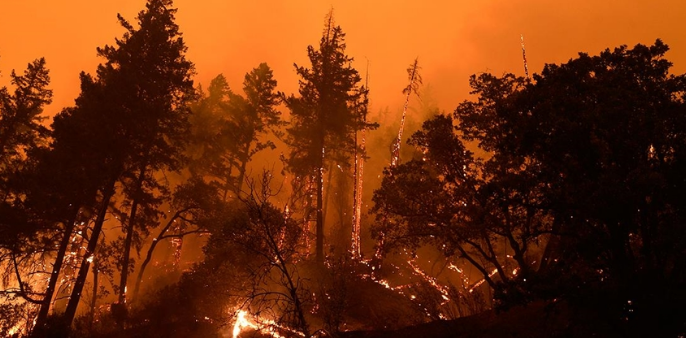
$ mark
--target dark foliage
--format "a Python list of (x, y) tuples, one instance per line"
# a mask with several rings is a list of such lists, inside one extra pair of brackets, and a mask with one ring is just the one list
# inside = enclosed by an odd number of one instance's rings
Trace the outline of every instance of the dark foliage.
[[(683, 317), (683, 311), (672, 305), (683, 301), (684, 271), (684, 215), (686, 123), (686, 77), (668, 74), (671, 63), (663, 58), (668, 48), (659, 40), (652, 46), (622, 47), (593, 56), (583, 54), (563, 65), (549, 65), (531, 81), (508, 74), (498, 77), (485, 73), (469, 80), (478, 100), (463, 102), (452, 116), (436, 116), (409, 141), (426, 155), (385, 173), (383, 187), (375, 193), (376, 210), (388, 212), (392, 217), (376, 229), (397, 245), (437, 244), (449, 256), (465, 258), (480, 269), (489, 283), (495, 288), (502, 306), (524, 303), (538, 297), (564, 297), (580, 308), (603, 308), (603, 318), (625, 334), (647, 333), (659, 324), (666, 331), (676, 332), (685, 325), (681, 320), (665, 322), (665, 317)], [(478, 147), (477, 156), (468, 148), (474, 142)], [(487, 277), (493, 267), (498, 271), (494, 278)], [(511, 274), (513, 261), (518, 272)]]

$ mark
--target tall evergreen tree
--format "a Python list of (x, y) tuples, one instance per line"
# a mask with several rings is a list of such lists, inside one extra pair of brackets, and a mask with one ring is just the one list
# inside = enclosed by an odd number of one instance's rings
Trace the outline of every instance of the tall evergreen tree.
[(243, 186), (247, 165), (255, 154), (267, 148), (275, 149), (273, 141), (264, 141), (260, 138), (270, 131), (278, 137), (282, 134), (278, 128), (284, 124), (280, 118), (281, 113), (275, 108), (280, 101), (276, 89), (277, 82), (273, 77), (273, 72), (266, 63), (262, 63), (244, 76), (243, 89), (246, 98), (235, 95), (231, 95), (231, 100), (235, 130), (235, 135), (240, 144), (237, 155), (239, 164), (235, 190), (239, 194)]
[[(5, 181), (6, 177), (24, 156), (27, 151), (47, 143), (48, 129), (40, 122), (45, 118), (42, 114), (44, 107), (52, 102), (52, 90), (47, 88), (50, 81), (49, 70), (45, 67), (46, 63), (44, 57), (29, 63), (23, 75), (18, 75), (12, 70), (10, 77), (15, 89), (12, 94), (6, 87), (0, 88), (0, 180)], [(6, 187), (0, 185), (0, 191), (6, 193)]]
[(130, 201), (129, 215), (126, 220), (119, 297), (119, 304), (125, 303), (130, 251), (136, 227), (145, 228), (148, 220), (156, 218), (155, 207), (161, 201), (154, 195), (165, 188), (163, 183), (158, 181), (154, 175), (155, 171), (163, 169), (178, 170), (183, 162), (183, 151), (189, 127), (187, 101), (195, 95), (192, 83), (193, 65), (185, 57), (186, 48), (174, 16), (176, 12), (170, 0), (151, 0), (137, 17), (139, 25), (137, 29), (119, 15), (120, 24), (127, 30), (122, 39), (116, 41), (116, 46), (106, 46), (98, 52), (109, 61), (104, 66), (120, 75), (119, 79), (131, 95), (127, 101), (122, 102), (122, 112), (132, 124), (128, 125), (127, 131), (133, 142), (124, 180), (125, 193)]
[(176, 170), (180, 168), (184, 159), (182, 154), (188, 129), (188, 115), (187, 102), (195, 95), (192, 83), (193, 65), (185, 57), (186, 47), (174, 19), (175, 11), (170, 0), (150, 0), (137, 16), (139, 28), (135, 27), (119, 15), (119, 22), (127, 30), (121, 39), (116, 39), (115, 46), (107, 46), (98, 49), (98, 54), (106, 59), (106, 63), (99, 66), (96, 80), (86, 75), (82, 76), (82, 94), (73, 113), (94, 116), (101, 121), (97, 124), (90, 124), (86, 127), (100, 129), (101, 138), (106, 138), (111, 148), (100, 149), (113, 161), (103, 163), (110, 174), (100, 187), (99, 211), (67, 308), (65, 319), (67, 326), (73, 320), (110, 200), (115, 191), (115, 183), (120, 181), (126, 197), (130, 202), (129, 215), (125, 221), (126, 237), (124, 241), (120, 297), (120, 304), (125, 303), (125, 292), (129, 261), (129, 252), (138, 220), (138, 208), (150, 209), (157, 202), (156, 193), (164, 189), (164, 185), (156, 180), (154, 173), (160, 170)]
[[(37, 154), (44, 152), (48, 144), (49, 130), (42, 122), (45, 118), (42, 109), (52, 101), (52, 90), (48, 89), (50, 79), (45, 60), (41, 58), (28, 64), (27, 69), (20, 75), (12, 70), (10, 77), (13, 90), (4, 87), (0, 89), (0, 265), (5, 267), (18, 285), (18, 292), (9, 289), (0, 291), (3, 300), (18, 296), (30, 303), (39, 304), (43, 293), (39, 284), (33, 285), (37, 277), (42, 281), (42, 269), (36, 268), (46, 262), (47, 255), (41, 255), (36, 253), (53, 251), (55, 237), (48, 231), (41, 231), (55, 225), (47, 219), (54, 219), (45, 208), (37, 208), (36, 204), (49, 207), (55, 203), (47, 199), (40, 200), (32, 196), (43, 187), (30, 177), (35, 170)], [(3, 318), (0, 322), (0, 328), (9, 323)], [(0, 317), (7, 317), (2, 313)]]
[[(28, 195), (27, 199), (35, 209), (53, 212), (54, 221), (63, 223), (60, 242), (50, 278), (35, 325), (33, 336), (38, 337), (54, 334), (55, 327), (47, 328), (47, 318), (70, 239), (78, 222), (88, 221), (91, 215), (97, 215), (82, 262), (74, 289), (82, 288), (88, 272), (89, 259), (94, 254), (97, 242), (111, 198), (115, 190), (115, 184), (124, 167), (124, 159), (129, 145), (121, 136), (121, 122), (117, 117), (117, 110), (114, 104), (118, 98), (114, 92), (110, 94), (103, 80), (81, 73), (81, 94), (76, 100), (75, 107), (66, 108), (56, 116), (53, 122), (53, 139), (50, 150), (38, 155), (36, 168), (29, 180), (41, 188)], [(74, 303), (68, 310), (67, 314), (73, 318), (80, 295), (80, 289)]]
[(206, 91), (202, 86), (198, 86), (198, 99), (190, 104), (191, 114), (190, 119), (191, 133), (186, 152), (189, 159), (188, 167), (191, 174), (203, 177), (207, 180), (213, 182), (226, 195), (232, 184), (231, 178), (227, 173), (231, 167), (236, 165), (234, 157), (236, 147), (234, 140), (227, 138), (222, 131), (230, 118), (229, 105), (229, 98), (232, 93), (228, 83), (223, 74), (219, 74), (212, 80)]
[(242, 188), (247, 166), (255, 154), (267, 148), (275, 149), (275, 144), (270, 140), (265, 140), (264, 136), (269, 133), (281, 137), (283, 132), (278, 129), (284, 124), (280, 117), (281, 113), (275, 108), (281, 100), (276, 90), (277, 82), (269, 65), (262, 63), (244, 76), (243, 89), (245, 96), (232, 92), (224, 76), (220, 74), (211, 81), (207, 94), (200, 88), (201, 98), (190, 106), (194, 114), (191, 119), (193, 132), (190, 150), (193, 161), (190, 166), (192, 172), (205, 176), (216, 183), (226, 200), (230, 193), (239, 194)]
[(308, 45), (308, 55), (312, 68), (296, 66), (296, 71), (300, 77), (299, 98), (292, 95), (284, 100), (292, 115), (291, 126), (287, 131), (287, 142), (291, 149), (288, 165), (290, 171), (301, 177), (312, 177), (316, 188), (316, 257), (319, 262), (323, 261), (324, 226), (323, 221), (323, 177), (326, 164), (331, 162), (348, 163), (354, 148), (354, 132), (362, 128), (359, 116), (362, 112), (358, 107), (360, 101), (366, 99), (367, 89), (360, 85), (361, 77), (352, 66), (353, 59), (345, 54), (345, 35), (340, 27), (334, 24), (332, 11), (327, 18), (323, 35), (318, 49)]

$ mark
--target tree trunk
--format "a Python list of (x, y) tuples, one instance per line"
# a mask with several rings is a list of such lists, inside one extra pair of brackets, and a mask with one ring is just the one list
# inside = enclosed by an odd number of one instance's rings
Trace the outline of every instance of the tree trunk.
[(125, 242), (124, 243), (124, 252), (122, 258), (122, 268), (120, 278), (118, 303), (122, 305), (126, 303), (127, 280), (128, 276), (128, 269), (130, 258), (130, 251), (132, 244), (133, 234), (135, 230), (135, 220), (140, 197), (139, 196), (141, 192), (145, 171), (145, 166), (141, 167), (136, 188), (134, 192), (133, 201), (127, 226)]
[(331, 188), (332, 177), (333, 167), (333, 163), (331, 163), (328, 169), (328, 173), (326, 183), (326, 192), (323, 196), (323, 208), (322, 223), (325, 224), (327, 217), (326, 219), (327, 214), (330, 196)]
[(80, 299), (89, 269), (92, 258), (96, 249), (100, 233), (101, 233), (110, 200), (114, 193), (115, 180), (109, 183), (108, 183), (103, 192), (103, 198), (102, 205), (93, 228), (85, 255), (82, 260), (79, 270), (64, 316), (64, 322), (68, 329), (69, 328), (75, 316)]
[(179, 217), (182, 211), (177, 211), (174, 215), (168, 222), (155, 239), (153, 239), (152, 243), (148, 251), (145, 259), (140, 268), (135, 284), (133, 296), (135, 301), (139, 292), (140, 284), (141, 284), (144, 272), (147, 266), (151, 260), (153, 253), (157, 245), (176, 219)]
[(239, 174), (236, 187), (236, 194), (240, 194), (244, 182), (246, 168), (249, 161), (249, 158), (248, 158), (250, 150), (251, 144), (253, 142), (246, 143), (246, 147), (244, 151), (244, 157), (239, 170)]
[(124, 252), (122, 258), (122, 266), (121, 270), (120, 279), (118, 301), (119, 304), (126, 304), (126, 287), (128, 275), (128, 271), (130, 251), (134, 229), (134, 223), (138, 205), (138, 199), (134, 199), (128, 223), (126, 229), (126, 237), (124, 243)]
[(359, 131), (355, 130), (354, 145), (354, 162), (353, 185), (353, 200), (352, 215), (351, 238), (351, 251), (353, 258), (359, 258), (360, 253), (359, 246), (358, 236), (359, 236), (357, 212), (358, 198), (358, 186), (359, 174), (358, 169), (359, 169), (358, 146), (358, 132)]
[(75, 226), (76, 218), (80, 209), (77, 207), (72, 216), (65, 224), (65, 228), (64, 235), (60, 243), (57, 255), (45, 294), (41, 304), (34, 328), (34, 330), (40, 337), (40, 333), (44, 330), (51, 305), (63, 263), (69, 243), (70, 238)]
[(223, 195), (222, 200), (226, 202), (227, 200), (228, 195), (229, 191), (232, 191), (232, 187), (231, 180), (232, 176), (233, 164), (230, 164), (226, 174), (226, 179), (225, 183), (223, 187)]
[(90, 314), (89, 323), (89, 331), (92, 332), (96, 314), (96, 310), (98, 290), (98, 276), (97, 261), (94, 265), (93, 274), (93, 294), (91, 302)]
[(323, 201), (323, 173), (324, 151), (324, 147), (322, 147), (322, 152), (320, 160), (318, 164), (316, 177), (317, 191), (317, 210), (316, 233), (316, 259), (318, 263), (323, 263), (324, 259), (323, 246), (324, 242), (323, 211), (322, 213)]

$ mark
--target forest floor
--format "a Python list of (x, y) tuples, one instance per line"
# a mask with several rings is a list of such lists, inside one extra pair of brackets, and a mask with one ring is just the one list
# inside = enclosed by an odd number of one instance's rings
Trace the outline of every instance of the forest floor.
[(452, 337), (476, 338), (527, 337), (531, 338), (556, 337), (618, 337), (623, 336), (608, 324), (601, 321), (591, 312), (582, 313), (572, 311), (565, 304), (545, 304), (541, 302), (513, 308), (504, 312), (487, 311), (476, 315), (450, 320), (432, 322), (390, 331), (355, 331), (347, 332), (342, 336), (346, 338), (418, 338), (422, 337), (445, 338)]

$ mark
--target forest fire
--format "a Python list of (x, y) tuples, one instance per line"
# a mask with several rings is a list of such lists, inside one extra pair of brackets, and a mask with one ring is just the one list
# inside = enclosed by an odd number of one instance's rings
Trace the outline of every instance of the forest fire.
[(233, 329), (232, 333), (234, 338), (239, 338), (241, 332), (245, 327), (249, 328), (258, 329), (258, 326), (250, 321), (246, 318), (247, 314), (244, 310), (240, 310), (236, 312), (236, 320)]
[[(335, 10), (327, 2), (235, 3), (209, 0), (201, 6), (169, 0), (146, 0), (97, 5), (11, 2), (0, 3), (0, 299), (0, 336), (15, 338), (234, 337), (452, 337), (456, 336), (675, 337), (686, 336), (686, 226), (686, 75), (680, 62), (686, 49), (679, 27), (685, 4), (672, 0), (657, 5), (606, 6), (587, 0), (565, 5), (395, 2), (390, 4), (344, 2)], [(374, 60), (374, 85), (370, 87), (370, 60)]]
[(260, 332), (262, 334), (276, 338), (285, 338), (287, 337), (278, 332), (287, 332), (289, 336), (305, 336), (302, 333), (279, 324), (273, 320), (263, 318), (258, 316), (252, 315), (248, 312), (243, 310), (239, 310), (234, 313), (236, 318), (233, 326), (232, 335), (233, 338), (240, 338), (242, 333), (249, 329)]

